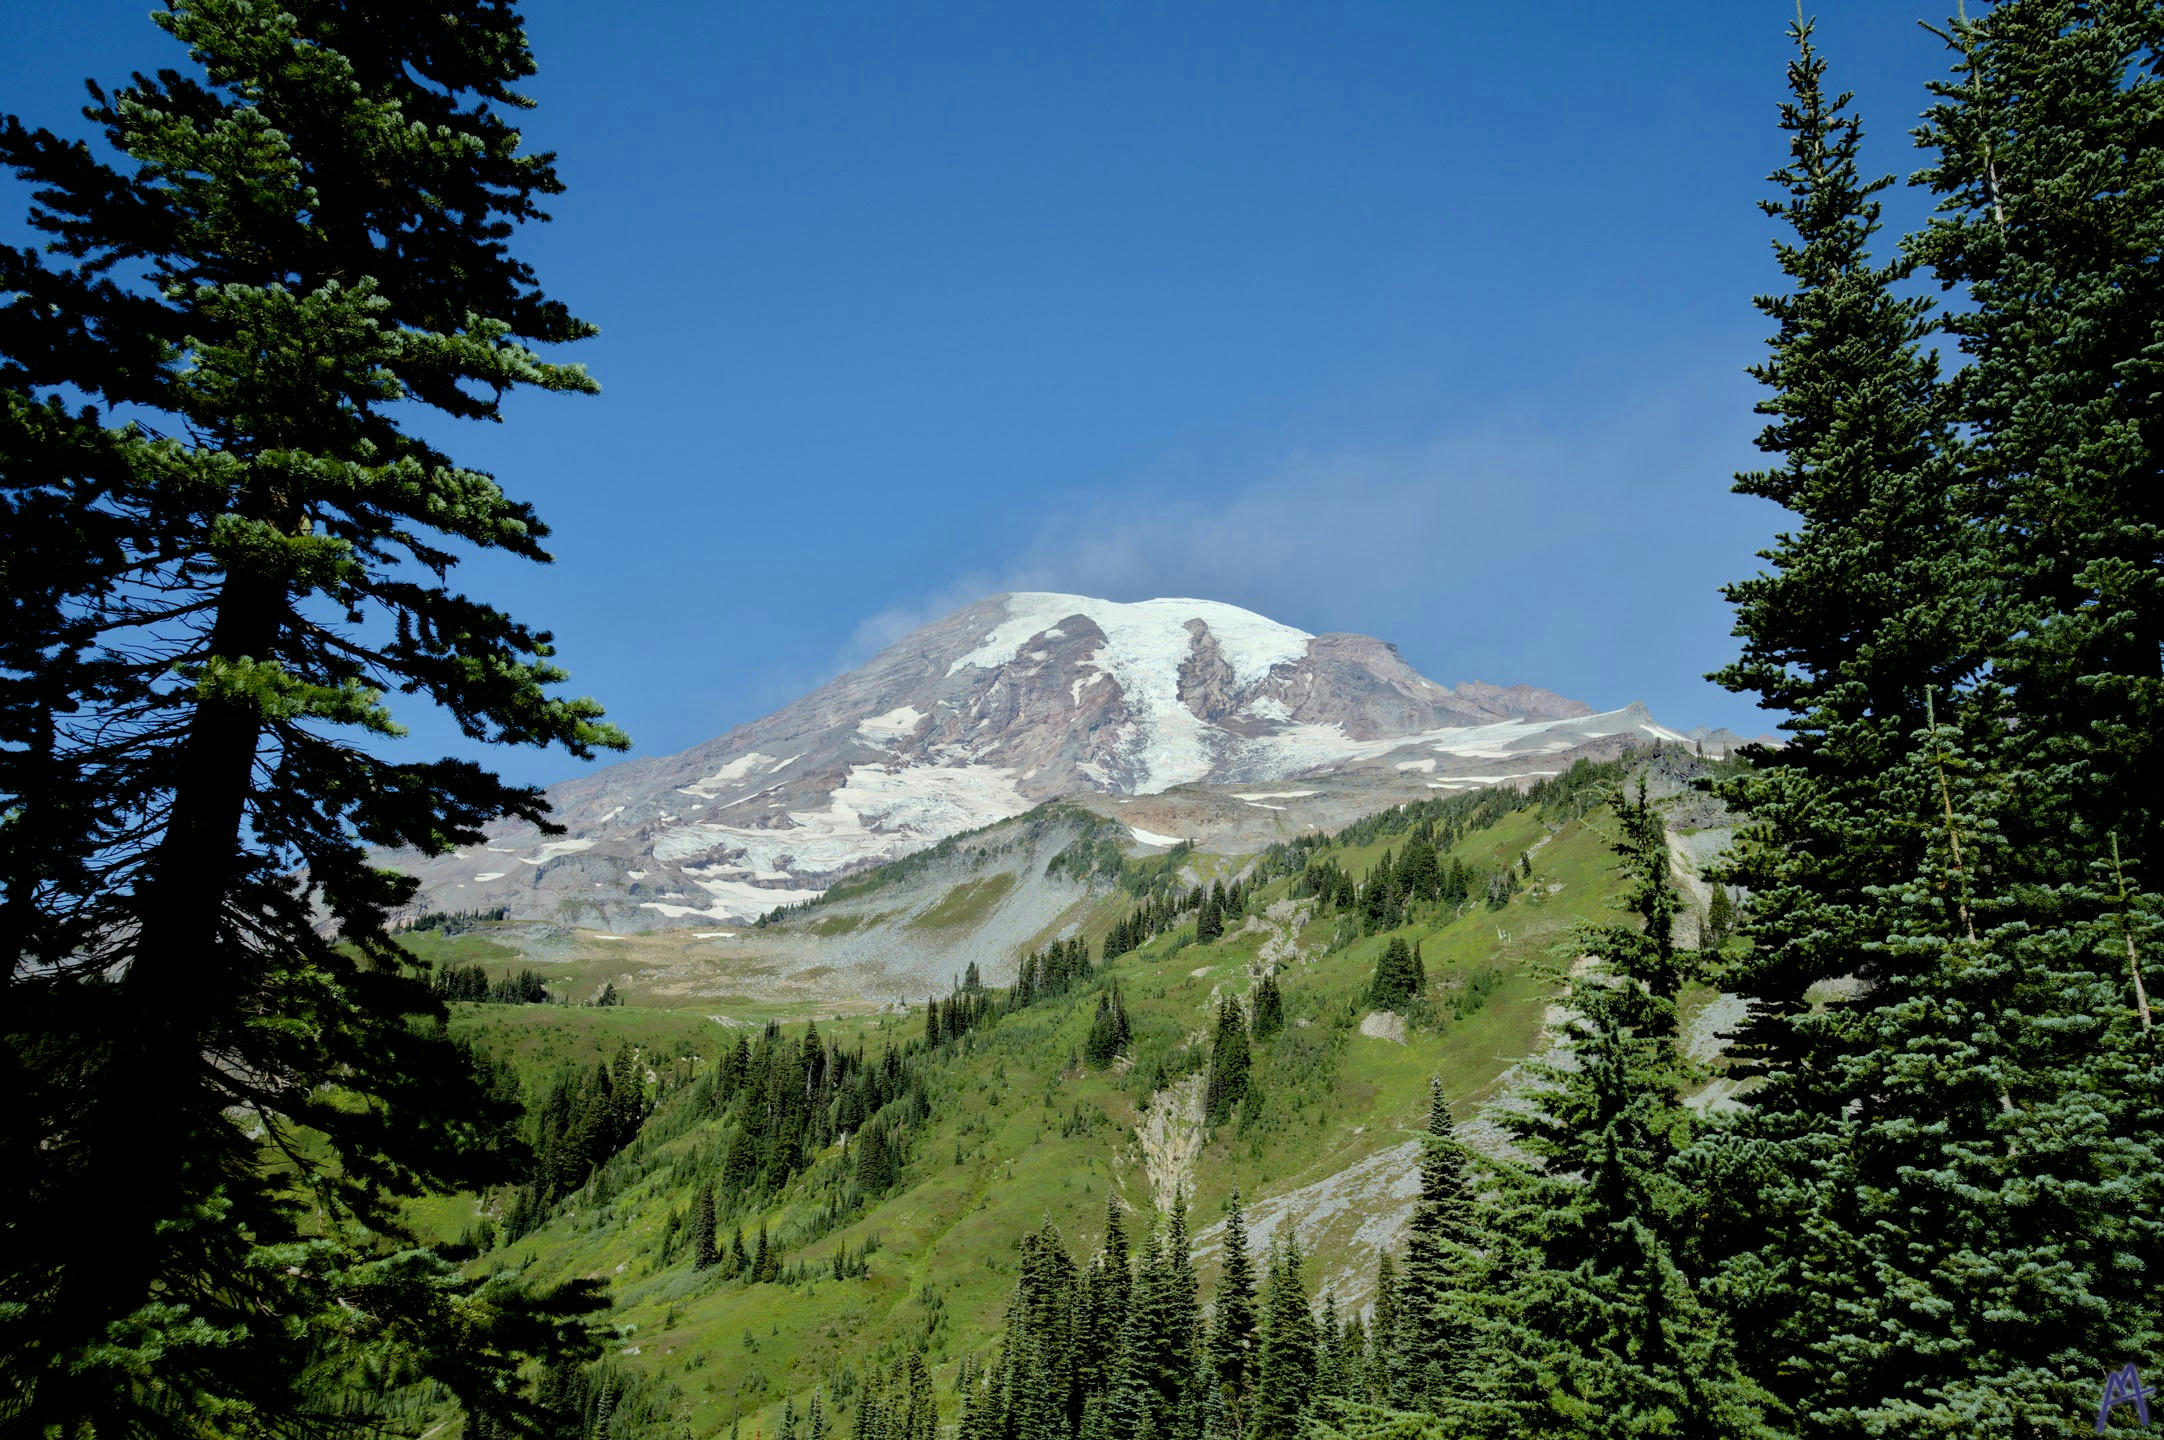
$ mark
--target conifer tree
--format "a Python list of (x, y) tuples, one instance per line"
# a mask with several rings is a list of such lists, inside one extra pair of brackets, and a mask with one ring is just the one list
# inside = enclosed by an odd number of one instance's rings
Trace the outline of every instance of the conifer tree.
[(1777, 326), (1770, 359), (1751, 372), (1772, 392), (1757, 408), (1772, 418), (1757, 443), (1781, 465), (1737, 477), (1736, 490), (1775, 501), (1802, 522), (1765, 555), (1775, 570), (1728, 586), (1743, 656), (1712, 678), (1781, 714), (1788, 741), (1777, 750), (1745, 749), (1754, 767), (1727, 791), (1752, 822), (1733, 875), (1752, 889), (1751, 923), (1770, 940), (1739, 974), (1756, 1002), (1745, 1046), (1770, 1065), (1786, 1062), (1808, 1045), (1803, 990), (1860, 964), (1869, 885), (1887, 883), (1912, 868), (1918, 841), (1901, 827), (1882, 823), (1874, 786), (1921, 720), (1922, 687), (1958, 683), (1978, 665), (1972, 543), (1959, 513), (1948, 441), (1949, 418), (1926, 339), (1933, 331), (1930, 302), (1896, 293), (1912, 262), (1871, 263), (1870, 245), (1881, 224), (1877, 194), (1892, 181), (1860, 176), (1861, 123), (1845, 113), (1849, 96), (1828, 96), (1810, 24), (1797, 23), (1788, 80), (1794, 97), (1780, 108), (1792, 158), (1770, 177), (1787, 198), (1761, 204), (1795, 233), (1774, 248), (1793, 290), (1756, 301)]
[(1209, 1368), (1225, 1433), (1241, 1437), (1247, 1433), (1248, 1400), (1253, 1381), (1257, 1341), (1256, 1288), (1243, 1214), (1236, 1190), (1227, 1202), (1221, 1274), (1213, 1307), (1207, 1345)]
[(1222, 887), (1215, 885), (1203, 894), (1198, 906), (1197, 941), (1205, 943), (1221, 938), (1223, 932)]
[(1367, 1003), (1376, 1010), (1405, 1011), (1418, 993), (1420, 986), (1412, 951), (1401, 936), (1391, 936), (1379, 960), (1367, 996)]
[(1095, 1069), (1108, 1065), (1123, 1052), (1131, 1040), (1131, 1025), (1118, 988), (1115, 984), (1100, 999), (1084, 1049), (1084, 1058)]
[(1314, 1389), (1317, 1370), (1317, 1336), (1304, 1285), (1303, 1262), (1297, 1239), (1288, 1226), (1277, 1235), (1271, 1249), (1264, 1306), (1259, 1329), (1251, 1434), (1258, 1440), (1293, 1440), (1298, 1435)]
[[(7, 946), (6, 1068), (27, 1150), (0, 1163), (0, 1212), (37, 1241), (0, 1260), (0, 1379), (31, 1430), (163, 1434), (206, 1406), (231, 1430), (378, 1405), (382, 1389), (358, 1381), (333, 1397), (296, 1393), (303, 1377), (387, 1370), (439, 1380), (484, 1424), (532, 1424), (514, 1380), (523, 1355), (576, 1339), (507, 1276), (476, 1278), (400, 1239), (399, 1200), (515, 1178), (508, 1108), (482, 1094), (463, 1051), (433, 1022), (442, 1009), (387, 927), (415, 883), (372, 862), (372, 847), (443, 854), (507, 815), (546, 825), (543, 797), (467, 761), (389, 758), (393, 691), (441, 705), (471, 739), (563, 748), (577, 757), (625, 743), (590, 701), (560, 698), (550, 638), (448, 584), (468, 546), (544, 562), (546, 529), (531, 509), (424, 438), (419, 416), (496, 421), (512, 390), (592, 391), (585, 372), (536, 351), (589, 334), (510, 252), (510, 238), (560, 186), (549, 155), (524, 153), (511, 119), (533, 65), (515, 7), (474, 1), (363, 7), (180, 0), (154, 17), (193, 66), (136, 76), (89, 111), (116, 163), (10, 117), (0, 124), (0, 160), (28, 184), (55, 259), (1, 249), (5, 584), (9, 681), (0, 700), (0, 944)], [(259, 1164), (265, 1140), (292, 1153), (301, 1128), (321, 1163), (298, 1185)]]
[(1829, 94), (1811, 25), (1798, 21), (1781, 118), (1790, 160), (1770, 177), (1783, 198), (1761, 204), (1794, 235), (1774, 246), (1790, 290), (1756, 302), (1776, 326), (1769, 359), (1752, 372), (1770, 393), (1757, 406), (1771, 420), (1757, 442), (1778, 464), (1737, 478), (1736, 489), (1783, 505), (1798, 521), (1765, 555), (1773, 570), (1727, 587), (1743, 653), (1714, 679), (1786, 716), (1784, 746), (1743, 750), (1752, 768), (1723, 793), (1748, 818), (1734, 863), (1714, 880), (1750, 887), (1742, 928), (1754, 941), (1722, 979), (1751, 1002), (1730, 1059), (1764, 1075), (1734, 1133), (1706, 1153), (1705, 1172), (1723, 1186), (1713, 1246), (1726, 1254), (1725, 1302), (1745, 1366), (1792, 1404), (1808, 1405), (1829, 1377), (1806, 1359), (1807, 1338), (1837, 1325), (1832, 1274), (1854, 1272), (1845, 1223), (1825, 1222), (1846, 1099), (1832, 1079), (1864, 1040), (1841, 1006), (1814, 1006), (1811, 988), (1831, 981), (1859, 989), (1884, 982), (1893, 957), (1875, 944), (1879, 910), (1870, 893), (1914, 871), (1924, 838), (1889, 812), (1881, 781), (1920, 722), (1924, 687), (1961, 684), (1979, 665), (1983, 631), (1975, 538), (1963, 520), (1949, 406), (1926, 342), (1934, 327), (1930, 302), (1900, 294), (1911, 260), (1872, 261), (1886, 179), (1865, 180), (1858, 166), (1864, 136), (1845, 95)]
[[(2101, 962), (2124, 936), (2108, 872), (2045, 890), (2021, 881), (2023, 861), (2010, 854), (2028, 793), (1969, 750), (1951, 725), (1926, 724), (1908, 763), (1885, 778), (1889, 799), (1935, 833), (1917, 875), (1888, 891), (1882, 943), (1895, 960), (1855, 1017), (1860, 1040), (1832, 1079), (1849, 1100), (1824, 1177), (1828, 1198), (1813, 1227), (1842, 1234), (1844, 1266), (1821, 1277), (1837, 1307), (1834, 1323), (1805, 1337), (1797, 1360), (1826, 1379), (1812, 1399), (1802, 1433), (2050, 1433), (2095, 1393), (2093, 1356), (2139, 1352), (2164, 1336), (2158, 1300), (2137, 1257), (2164, 1254), (2156, 1053), (2118, 971)], [(2133, 922), (2150, 935), (2158, 929), (2155, 903), (2137, 900)], [(2002, 743), (2004, 730), (1987, 725), (1981, 749)]]
[(1507, 1353), (1505, 1432), (1772, 1437), (1763, 1392), (1737, 1371), (1733, 1346), (1697, 1272), (1699, 1206), (1679, 1159), (1691, 1136), (1691, 1115), (1679, 1095), (1692, 1070), (1678, 1047), (1675, 999), (1684, 977), (1684, 958), (1673, 946), (1672, 925), (1678, 908), (1662, 820), (1648, 802), (1642, 776), (1635, 801), (1614, 800), (1622, 833), (1617, 845), (1641, 927), (1589, 927), (1578, 942), (1597, 962), (1569, 991), (1572, 1064), (1547, 1067), (1529, 1108), (1505, 1116), (1505, 1126), (1540, 1167), (1512, 1177), (1499, 1245), (1522, 1249), (1525, 1263), (1510, 1304), (1517, 1328)]
[(1105, 1236), (1090, 1272), (1087, 1297), (1088, 1327), (1079, 1338), (1083, 1349), (1084, 1385), (1099, 1392), (1108, 1390), (1119, 1364), (1132, 1302), (1133, 1281), (1130, 1252), (1121, 1215), (1121, 1202), (1116, 1192), (1108, 1189)]
[(1285, 1020), (1283, 996), (1274, 973), (1266, 973), (1256, 984), (1253, 995), (1250, 1022), (1251, 1035), (1258, 1041), (1267, 1041), (1283, 1030)]
[(1251, 1059), (1247, 1024), (1236, 1001), (1227, 995), (1220, 1003), (1205, 1087), (1205, 1114), (1210, 1123), (1222, 1123), (1248, 1094)]
[(713, 1197), (711, 1185), (703, 1182), (694, 1196), (692, 1218), (694, 1268), (702, 1270), (712, 1267), (720, 1259), (716, 1241)]
[(1397, 1403), (1437, 1410), (1454, 1391), (1467, 1365), (1475, 1321), (1464, 1293), (1471, 1281), (1464, 1249), (1469, 1240), (1469, 1205), (1462, 1157), (1453, 1138), (1450, 1112), (1438, 1078), (1431, 1080), (1431, 1099), (1420, 1169), (1420, 1190), (1409, 1221), (1405, 1257), (1394, 1297), (1401, 1317), (1392, 1366), (1401, 1388), (1393, 1396)]
[(1946, 33), (1956, 72), (1938, 85), (1919, 140), (1932, 157), (1919, 178), (1942, 202), (1913, 247), (1945, 287), (1960, 287), (1970, 302), (1947, 321), (1970, 362), (1956, 382), (1959, 414), (1976, 439), (1966, 455), (1992, 592), (2005, 606), (1995, 618), (1990, 687), (2005, 691), (2008, 760), (2040, 782), (2017, 816), (2016, 856), (2038, 877), (2071, 878), (2104, 855), (2110, 835), (2153, 866), (2164, 845), (2154, 779), (2164, 758), (2164, 555), (2157, 538), (2164, 525), (2164, 365), (2156, 319), (2164, 310), (2164, 181), (2151, 162), (2164, 109), (2164, 21), (2149, 4), (2006, 0)]
[(1378, 1256), (1374, 1298), (1362, 1365), (1359, 1398), (1368, 1403), (1383, 1404), (1400, 1388), (1395, 1381), (1397, 1356), (1403, 1352), (1401, 1290), (1397, 1267), (1389, 1253), (1385, 1252)]
[(1326, 1290), (1323, 1295), (1322, 1310), (1317, 1322), (1318, 1330), (1317, 1361), (1315, 1392), (1319, 1398), (1342, 1399), (1347, 1395), (1349, 1383), (1346, 1362), (1347, 1354), (1345, 1320), (1340, 1316), (1334, 1290)]
[(1188, 1220), (1188, 1203), (1184, 1192), (1177, 1191), (1167, 1219), (1160, 1296), (1153, 1319), (1153, 1382), (1159, 1391), (1165, 1435), (1190, 1436), (1198, 1432), (1197, 1342), (1200, 1336), (1200, 1309), (1198, 1281), (1193, 1266)]

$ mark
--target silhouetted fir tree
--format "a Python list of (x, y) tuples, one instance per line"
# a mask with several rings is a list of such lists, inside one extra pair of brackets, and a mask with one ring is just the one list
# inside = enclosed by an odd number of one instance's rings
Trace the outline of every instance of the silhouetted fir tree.
[(1253, 993), (1250, 1032), (1257, 1041), (1266, 1041), (1282, 1031), (1285, 1021), (1283, 996), (1274, 973), (1266, 973), (1257, 983)]
[(1205, 1115), (1211, 1124), (1223, 1123), (1248, 1093), (1251, 1058), (1246, 1024), (1238, 1003), (1227, 995), (1220, 1002), (1205, 1087)]
[(770, 1249), (768, 1229), (763, 1219), (758, 1228), (756, 1242), (749, 1270), (749, 1278), (755, 1283), (763, 1283), (770, 1279), (770, 1272), (775, 1266), (775, 1258)]
[(1213, 1305), (1206, 1347), (1210, 1374), (1225, 1434), (1237, 1437), (1247, 1432), (1249, 1394), (1253, 1386), (1257, 1341), (1256, 1287), (1242, 1210), (1236, 1190), (1227, 1203), (1220, 1278)]
[(1303, 1261), (1296, 1236), (1287, 1227), (1279, 1232), (1271, 1248), (1258, 1340), (1251, 1435), (1257, 1440), (1295, 1440), (1313, 1395), (1317, 1368), (1317, 1337), (1303, 1278)]
[(732, 1276), (745, 1274), (753, 1269), (753, 1261), (746, 1247), (741, 1226), (734, 1231), (728, 1254), (728, 1273)]
[[(1877, 784), (1920, 723), (1923, 686), (1958, 684), (1978, 667), (1981, 634), (1974, 535), (1962, 524), (1947, 408), (1928, 349), (1931, 303), (1895, 293), (1911, 262), (1871, 263), (1885, 178), (1865, 181), (1856, 167), (1863, 135), (1843, 96), (1828, 96), (1810, 25), (1798, 24), (1782, 118), (1791, 160), (1770, 179), (1787, 194), (1762, 206), (1795, 234), (1774, 247), (1792, 290), (1755, 302), (1777, 325), (1770, 358), (1751, 372), (1772, 392), (1756, 407), (1772, 419), (1757, 443), (1779, 466), (1737, 476), (1736, 490), (1779, 503), (1801, 522), (1765, 554), (1774, 570), (1726, 587), (1743, 650), (1738, 660), (1711, 678), (1783, 714), (1784, 746), (1743, 750), (1752, 768), (1723, 791), (1749, 818), (1743, 843), (1726, 875), (1750, 888), (1746, 928), (1763, 936), (1725, 982), (1754, 1002), (1733, 1054), (1778, 1073), (1751, 1103), (1768, 1134), (1813, 1135), (1835, 1101), (1811, 1088), (1849, 1041), (1815, 1012), (1805, 992), (1819, 982), (1851, 975), (1870, 983), (1885, 959), (1869, 948), (1874, 907), (1866, 892), (1912, 871), (1923, 840), (1885, 815)], [(1769, 1365), (1791, 1327), (1812, 1328), (1824, 1320), (1808, 1286), (1769, 1279), (1756, 1284), (1771, 1307), (1746, 1329), (1767, 1339)], [(1779, 1171), (1808, 1176), (1809, 1163), (1783, 1163), (1762, 1177), (1769, 1270), (1786, 1271), (1795, 1206), (1805, 1203)]]
[[(408, 1196), (504, 1184), (517, 1173), (511, 1109), (483, 1092), (389, 923), (416, 885), (373, 857), (379, 847), (442, 855), (505, 815), (545, 824), (546, 802), (473, 762), (391, 756), (394, 691), (444, 706), (471, 740), (561, 747), (577, 757), (625, 743), (591, 701), (562, 699), (550, 640), (448, 583), (468, 548), (546, 561), (536, 513), (435, 446), (451, 419), (495, 420), (513, 390), (591, 391), (590, 377), (537, 351), (592, 332), (546, 295), (510, 241), (561, 183), (510, 122), (533, 66), (516, 8), (497, 4), (254, 7), (186, 0), (157, 12), (175, 63), (94, 95), (88, 117), (115, 159), (7, 117), (0, 146), (52, 251), (0, 246), (0, 550), (0, 936), (9, 975), (4, 1036), (12, 1153), (0, 1155), (0, 1213), (39, 1240), (0, 1259), (0, 1370), (13, 1426), (57, 1433), (167, 1434), (214, 1410), (234, 1430), (379, 1406), (380, 1386), (301, 1394), (303, 1375), (426, 1372), (491, 1421), (529, 1422), (515, 1378), (528, 1350), (563, 1335), (508, 1275), (470, 1276), (441, 1256), (376, 1243)], [(260, 1162), (299, 1135), (318, 1164), (304, 1187)], [(591, 1307), (584, 1285), (559, 1297), (569, 1313)]]
[(716, 1240), (712, 1190), (709, 1184), (701, 1184), (693, 1199), (692, 1222), (693, 1264), (696, 1269), (708, 1269), (718, 1262), (719, 1256)]

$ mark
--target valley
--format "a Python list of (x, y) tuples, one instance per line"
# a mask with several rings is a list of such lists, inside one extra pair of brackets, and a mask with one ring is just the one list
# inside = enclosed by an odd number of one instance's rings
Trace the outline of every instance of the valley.
[[(1101, 1242), (1107, 1204), (1120, 1206), (1136, 1239), (1185, 1201), (1205, 1297), (1214, 1282), (1225, 1201), (1240, 1192), (1256, 1249), (1284, 1230), (1316, 1257), (1310, 1288), (1350, 1316), (1372, 1303), (1378, 1261), (1403, 1246), (1431, 1077), (1441, 1078), (1466, 1144), (1497, 1150), (1494, 1107), (1508, 1103), (1522, 1061), (1548, 1047), (1576, 931), (1614, 918), (1614, 826), (1601, 797), (1647, 769), (1678, 813), (1704, 801), (1688, 784), (1708, 763), (1680, 748), (1606, 763), (1584, 762), (1541, 784), (1429, 797), (1248, 851), (1140, 845), (1094, 806), (1051, 804), (840, 885), (826, 900), (726, 933), (665, 930), (627, 936), (507, 920), (408, 936), (417, 953), (442, 964), (537, 965), (557, 996), (587, 1002), (608, 988), (621, 1005), (457, 1005), (454, 1029), (515, 1063), (532, 1098), (547, 1075), (631, 1048), (655, 1098), (640, 1134), (529, 1232), (477, 1259), (543, 1284), (589, 1275), (609, 1285), (609, 1364), (661, 1433), (782, 1433), (784, 1410), (847, 1422), (863, 1388), (921, 1352), (947, 1423), (955, 1421), (957, 1380), (993, 1359), (1015, 1275), (1017, 1237), (1049, 1223), (1078, 1261)], [(806, 1042), (898, 1076), (894, 1098), (858, 1124), (889, 1133), (900, 1165), (884, 1189), (866, 1189), (863, 1130), (842, 1126), (788, 1159), (742, 1159), (746, 1097), (724, 1098), (715, 1081), (741, 1046), (804, 1078)], [(1283, 1027), (1255, 1040), (1247, 1099), (1214, 1125), (1201, 1115), (1213, 1017), (1227, 998), (1246, 1006), (1265, 974), (1282, 989)], [(1316, 875), (1370, 876), (1417, 833), (1435, 836), (1442, 876), (1465, 876), (1466, 897), (1407, 898), (1378, 916), (1316, 892)], [(1248, 879), (1218, 938), (1201, 941), (1192, 912), (1132, 950), (1100, 960), (1108, 938), (1149, 894), (1185, 895)], [(1080, 944), (1098, 962), (1051, 995), (1015, 1004), (1016, 963), (1057, 943)], [(1394, 940), (1419, 946), (1426, 982), (1401, 1015), (1370, 1004), (1377, 963)], [(432, 1201), (419, 1212), (445, 1241), (499, 1225), (509, 1202), (501, 1192)], [(966, 971), (981, 977), (988, 1022), (931, 1045), (925, 1002), (958, 994)], [(1131, 1039), (1102, 1067), (1083, 1059), (1094, 1015), (1115, 991), (1131, 1026)], [(698, 1268), (689, 1240), (703, 1185), (711, 1187), (718, 1263)], [(736, 1237), (755, 1251), (762, 1233), (779, 1259), (769, 1281), (730, 1273)], [(1190, 791), (1186, 815), (1259, 802)]]

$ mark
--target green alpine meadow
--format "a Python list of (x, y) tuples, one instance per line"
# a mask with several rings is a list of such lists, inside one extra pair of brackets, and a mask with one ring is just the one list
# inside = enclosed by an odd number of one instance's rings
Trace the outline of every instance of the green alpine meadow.
[[(2164, 1420), (2164, 1052), (2148, 992), (2164, 946), (2164, 3), (1992, 0), (1921, 20), (1899, 43), (1858, 12), (1563, 7), (1533, 54), (1482, 47), (1506, 19), (1411, 7), (705, 7), (535, 0), (162, 0), (0, 22), (0, 1436), (27, 1440), (1978, 1440), (2129, 1434)], [(1636, 210), (1589, 199), (1561, 239), (1531, 212), (1599, 170), (1635, 186), (1632, 126), (1775, 162), (1735, 231), (1678, 223), (1682, 268), (1729, 310), (1690, 347), (1728, 378), (1675, 394), (1746, 450), (1732, 479), (1713, 440), (1662, 462), (1659, 494), (1596, 501), (1532, 462), (1484, 488), (1392, 476), (1383, 399), (1434, 379), (1394, 339), (1414, 316), (1495, 365), (1519, 342), (1462, 307), (1503, 279), (1392, 287), (1388, 267), (1450, 228), (1392, 208), (1438, 199), (1551, 268), (1553, 292), (1519, 294), (1526, 334), (1581, 309), (1589, 338), (1625, 300), (1559, 269), (1623, 275)], [(1604, 113), (1487, 105), (1469, 143), (1362, 204), (1371, 175), (1351, 137), (1416, 123), (1404, 79), (1453, 46), (1529, 98), (1572, 68), (1675, 65), (1578, 100)], [(1404, 371), (1337, 371), (1311, 393), (1244, 367), (1257, 343), (1227, 320), (1198, 364), (1182, 308), (1277, 295), (1285, 356), (1340, 343)], [(1717, 578), (1697, 587), (1730, 638), (1649, 627), (1668, 531)], [(1233, 414), (1295, 458), (1277, 481), (1213, 490), (1206, 464)], [(1483, 207), (1495, 179), (1468, 167), (1536, 132), (1584, 175), (1513, 161), (1526, 214)], [(1662, 367), (1548, 355), (1588, 414)], [(1026, 472), (1062, 464), (1058, 412), (1126, 447), (1038, 498)], [(1334, 628), (1405, 592), (1461, 645)], [(1635, 83), (1756, 117), (1754, 131), (1610, 103)], [(1448, 659), (1610, 697), (1607, 709), (1528, 683), (1438, 685), (1415, 665)], [(38, 70), (108, 55), (77, 110), (46, 105)], [(782, 375), (819, 419), (752, 457)], [(1664, 714), (1692, 705), (1766, 731), (1670, 727), (1612, 677), (1624, 664)], [(1328, 424), (1373, 425), (1349, 471), (1307, 453)], [(1750, 63), (1687, 53), (1694, 30), (1756, 36)], [(1525, 489), (1548, 507), (1535, 552), (1496, 496)]]

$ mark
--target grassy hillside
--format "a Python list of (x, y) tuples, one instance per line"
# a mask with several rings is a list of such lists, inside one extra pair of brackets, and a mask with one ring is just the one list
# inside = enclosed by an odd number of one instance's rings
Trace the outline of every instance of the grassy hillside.
[[(914, 1058), (929, 1112), (908, 1123), (899, 1180), (879, 1199), (859, 1200), (847, 1143), (814, 1153), (779, 1195), (720, 1209), (720, 1243), (765, 1227), (784, 1257), (785, 1280), (759, 1284), (663, 1255), (665, 1235), (717, 1173), (726, 1125), (698, 1086), (674, 1085), (633, 1143), (536, 1231), (476, 1263), (519, 1266), (536, 1280), (605, 1276), (614, 1292), (615, 1363), (642, 1379), (653, 1410), (680, 1418), (672, 1433), (712, 1434), (757, 1416), (771, 1434), (785, 1398), (801, 1411), (814, 1386), (842, 1415), (870, 1370), (921, 1346), (946, 1396), (957, 1361), (992, 1345), (1012, 1285), (1015, 1238), (1050, 1219), (1079, 1258), (1098, 1242), (1109, 1193), (1145, 1218), (1185, 1190), (1200, 1232), (1205, 1296), (1212, 1282), (1208, 1227), (1235, 1188), (1300, 1226), (1322, 1279), (1356, 1302), (1379, 1245), (1394, 1244), (1389, 1184), (1331, 1188), (1348, 1173), (1394, 1174), (1390, 1154), (1422, 1126), (1428, 1076), (1440, 1075), (1462, 1121), (1493, 1093), (1506, 1070), (1537, 1047), (1576, 923), (1612, 918), (1608, 820), (1582, 785), (1535, 803), (1501, 798), (1446, 853), (1481, 873), (1514, 872), (1505, 903), (1415, 904), (1397, 928), (1377, 933), (1303, 895), (1299, 871), (1269, 880), (1215, 943), (1195, 944), (1193, 920), (1104, 965), (1067, 994), (998, 1016), (989, 1026)], [(743, 1030), (687, 1008), (635, 1004), (613, 1009), (461, 1005), (457, 1025), (530, 1078), (633, 1046), (657, 1083), (707, 1073)], [(1254, 1047), (1253, 1092), (1230, 1121), (1204, 1131), (1195, 1105), (1211, 1022), (1222, 996), (1242, 996), (1272, 967), (1285, 998), (1285, 1029)], [(1134, 905), (1131, 886), (1153, 864), (1182, 883), (1252, 872), (1254, 858), (1193, 855), (1142, 860), (1117, 879), (1103, 874), (1056, 928), (1095, 942)], [(820, 1016), (787, 1020), (785, 1034), (816, 1018), (820, 1035), (873, 1061), (924, 1036), (922, 1008)], [(1371, 1016), (1365, 996), (1378, 957), (1394, 937), (1419, 943), (1428, 983), (1406, 1017)], [(1116, 985), (1130, 1015), (1133, 1039), (1118, 1062), (1096, 1071), (1079, 1061), (1101, 994)], [(1384, 817), (1307, 853), (1358, 876), (1407, 839)], [(427, 1217), (440, 1234), (469, 1226), (500, 1197), (447, 1199)], [(929, 915), (965, 927), (993, 885), (959, 884)]]

